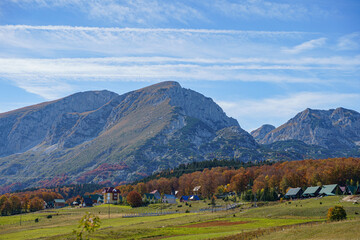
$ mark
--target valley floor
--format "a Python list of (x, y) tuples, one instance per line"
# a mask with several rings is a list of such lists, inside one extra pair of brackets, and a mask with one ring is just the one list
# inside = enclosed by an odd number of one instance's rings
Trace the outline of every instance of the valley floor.
[[(342, 201), (342, 197), (335, 196), (316, 199), (310, 199), (279, 203), (259, 203), (260, 207), (252, 208), (248, 202), (235, 209), (227, 211), (192, 213), (202, 208), (209, 208), (210, 201), (191, 202), (191, 207), (182, 203), (170, 205), (156, 204), (134, 209), (126, 206), (110, 205), (110, 219), (109, 216), (109, 206), (98, 206), (91, 208), (67, 208), (12, 216), (0, 217), (0, 239), (77, 239), (72, 231), (77, 230), (79, 220), (88, 210), (101, 218), (101, 228), (90, 235), (91, 239), (251, 239), (255, 238), (260, 239), (360, 239), (358, 228), (360, 224), (360, 209), (360, 205)], [(339, 222), (329, 223), (325, 221), (327, 209), (335, 205), (343, 205), (348, 215), (348, 220)], [(157, 216), (123, 218), (124, 214), (160, 211), (176, 211), (174, 210), (184, 211), (189, 209), (190, 213), (179, 213)], [(217, 205), (226, 205), (223, 201), (217, 199)], [(36, 217), (40, 220), (35, 222)]]

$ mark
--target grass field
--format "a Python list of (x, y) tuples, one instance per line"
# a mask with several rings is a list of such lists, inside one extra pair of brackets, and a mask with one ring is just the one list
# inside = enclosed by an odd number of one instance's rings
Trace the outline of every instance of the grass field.
[[(127, 218), (123, 218), (122, 214), (161, 211), (174, 211), (179, 210), (183, 212), (187, 209), (193, 211), (204, 208), (210, 208), (208, 202), (200, 201), (191, 203), (191, 207), (184, 204), (180, 207), (176, 204), (156, 204), (138, 208), (132, 208), (127, 206), (111, 205), (109, 218), (109, 206), (98, 206), (91, 208), (65, 208), (57, 210), (25, 214), (21, 216), (22, 223), (20, 227), (20, 215), (0, 217), (0, 239), (76, 239), (72, 232), (77, 229), (79, 219), (87, 212), (91, 212), (99, 216), (101, 220), (101, 228), (91, 235), (91, 239), (214, 239), (218, 238), (235, 239), (247, 234), (260, 233), (255, 237), (267, 239), (359, 239), (356, 229), (360, 226), (360, 216), (354, 212), (360, 212), (360, 206), (349, 202), (342, 202), (339, 196), (317, 199), (312, 199), (280, 203), (259, 203), (260, 207), (251, 209), (251, 204), (244, 204), (240, 207), (229, 211), (193, 213), (177, 213), (167, 215)], [(325, 223), (327, 209), (337, 204), (344, 206), (350, 220), (337, 223)], [(225, 202), (218, 200), (217, 205), (225, 206)], [(36, 217), (40, 221), (35, 223)], [(313, 225), (301, 225), (311, 223)], [(47, 218), (50, 214), (52, 218)]]

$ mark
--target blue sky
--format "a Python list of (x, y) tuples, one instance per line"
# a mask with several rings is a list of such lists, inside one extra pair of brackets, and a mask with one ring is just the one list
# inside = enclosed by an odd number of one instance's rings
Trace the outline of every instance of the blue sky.
[(307, 108), (324, 109), (343, 107), (360, 111), (360, 0), (354, 0), (223, 0), (199, 1), (121, 0), (0, 0), (0, 112), (66, 96), (79, 91), (107, 89), (120, 94), (162, 81), (169, 80), (178, 81), (183, 87), (195, 90), (211, 98), (219, 104), (229, 116), (236, 118), (244, 129), (250, 131), (266, 123), (278, 126), (284, 123), (298, 112)]

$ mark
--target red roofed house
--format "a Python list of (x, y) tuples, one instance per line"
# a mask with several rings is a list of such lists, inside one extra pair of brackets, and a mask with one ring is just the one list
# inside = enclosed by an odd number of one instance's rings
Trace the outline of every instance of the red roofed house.
[(105, 188), (102, 193), (104, 194), (104, 203), (106, 204), (110, 203), (111, 204), (119, 203), (121, 198), (120, 193), (120, 191), (112, 187), (107, 187), (109, 188)]

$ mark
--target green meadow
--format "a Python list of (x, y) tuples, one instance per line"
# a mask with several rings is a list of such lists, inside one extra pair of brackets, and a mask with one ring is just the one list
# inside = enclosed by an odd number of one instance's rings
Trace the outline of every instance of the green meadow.
[[(357, 228), (360, 224), (360, 216), (355, 213), (360, 213), (360, 205), (349, 202), (342, 202), (340, 196), (317, 199), (308, 199), (288, 202), (258, 203), (258, 208), (253, 208), (250, 203), (244, 203), (240, 207), (227, 211), (191, 213), (199, 209), (209, 208), (209, 201), (192, 202), (191, 206), (183, 204), (153, 204), (145, 207), (133, 208), (126, 206), (114, 205), (98, 206), (90, 208), (66, 208), (50, 211), (45, 211), (12, 216), (0, 217), (0, 239), (77, 239), (72, 231), (77, 230), (79, 220), (86, 212), (90, 212), (100, 217), (101, 227), (95, 232), (90, 235), (90, 239), (245, 239), (310, 239), (358, 239)], [(344, 206), (349, 220), (333, 223), (326, 222), (327, 209), (338, 204)], [(123, 214), (162, 211), (175, 211), (177, 210), (182, 212), (165, 215), (127, 218), (123, 218)], [(217, 206), (225, 206), (225, 202), (217, 200)], [(190, 213), (183, 213), (188, 209)], [(20, 226), (20, 216), (22, 221)]]

